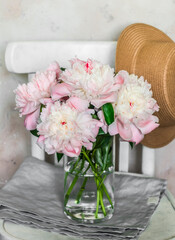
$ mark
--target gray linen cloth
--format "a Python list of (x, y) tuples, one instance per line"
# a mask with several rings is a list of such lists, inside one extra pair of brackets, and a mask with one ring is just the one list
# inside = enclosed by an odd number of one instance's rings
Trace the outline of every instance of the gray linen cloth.
[(45, 162), (29, 156), (22, 164), (11, 180), (0, 190), (0, 218), (6, 220), (21, 224), (21, 223), (34, 228), (39, 228), (48, 231), (57, 232), (64, 235), (90, 239), (116, 239), (120, 240), (125, 239), (137, 239), (140, 233), (145, 230), (150, 218), (154, 212), (166, 187), (166, 181), (134, 174), (122, 173), (115, 173), (115, 209), (114, 216), (108, 221), (98, 224), (83, 224), (68, 219), (63, 212), (63, 195), (64, 173), (63, 169), (49, 164)]

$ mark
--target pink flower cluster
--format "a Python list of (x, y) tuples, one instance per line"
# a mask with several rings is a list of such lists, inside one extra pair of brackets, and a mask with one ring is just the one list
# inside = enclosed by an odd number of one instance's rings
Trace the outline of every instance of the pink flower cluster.
[(159, 126), (158, 121), (159, 121), (156, 116), (152, 115), (154, 112), (159, 110), (159, 105), (158, 107), (156, 100), (152, 96), (151, 85), (144, 81), (143, 77), (137, 78), (139, 77), (133, 74), (129, 75), (127, 71), (120, 71), (117, 75), (123, 82), (118, 92), (117, 97), (117, 101), (113, 103), (114, 110), (115, 116), (115, 120), (109, 127), (109, 131), (110, 135), (114, 135), (119, 134), (121, 138), (127, 141), (134, 142), (137, 144), (143, 140), (145, 134), (149, 133)]
[[(70, 61), (71, 67), (62, 72), (57, 62), (53, 63), (43, 72), (38, 72), (28, 84), (19, 85), (15, 91), (16, 97), (16, 108), (19, 109), (20, 116), (25, 115), (24, 125), (29, 130), (37, 129), (39, 137), (38, 143), (47, 153), (51, 154), (56, 152), (63, 153), (71, 157), (80, 155), (82, 146), (91, 150), (98, 134), (99, 128), (103, 129), (104, 133), (112, 135), (119, 134), (124, 140), (138, 143), (143, 139), (144, 135), (150, 132), (159, 126), (158, 118), (152, 114), (159, 109), (155, 99), (152, 96), (151, 86), (141, 77), (139, 78), (133, 74), (129, 75), (126, 71), (121, 71), (115, 75), (114, 70), (108, 65), (104, 65), (100, 62), (89, 59), (87, 61), (83, 61), (76, 58)], [(114, 110), (115, 119), (113, 123), (107, 126), (104, 115), (102, 110), (102, 106), (107, 103), (111, 103)]]
[(56, 152), (63, 153), (68, 156), (73, 157), (77, 156), (80, 154), (82, 146), (86, 147), (86, 149), (91, 150), (93, 145), (92, 142), (95, 142), (99, 129), (103, 124), (99, 120), (93, 119), (91, 114), (95, 113), (93, 109), (88, 109), (86, 103), (85, 104), (79, 99), (75, 100), (81, 102), (81, 106), (77, 107), (75, 103), (74, 105), (75, 98), (71, 98), (65, 103), (61, 103), (58, 101), (54, 103), (48, 103), (46, 107), (43, 110), (41, 114), (41, 122), (37, 126), (38, 133), (40, 136), (38, 139), (38, 143), (49, 155)]
[(25, 120), (24, 124), (27, 130), (32, 130), (36, 129), (37, 123), (39, 117), (41, 104), (45, 105), (49, 102), (52, 102), (51, 95), (51, 89), (57, 84), (59, 76), (61, 72), (60, 68), (57, 62), (52, 63), (45, 72), (37, 72), (32, 79), (28, 84), (23, 84), (18, 86), (16, 90), (14, 91), (16, 95), (16, 108), (19, 109), (20, 115), (20, 116), (25, 115)]
[(117, 98), (117, 91), (120, 87), (121, 82), (119, 78), (114, 76), (114, 70), (108, 65), (104, 65), (97, 61), (93, 61), (89, 58), (86, 62), (78, 59), (74, 59), (70, 61), (71, 63), (71, 68), (64, 71), (61, 76), (62, 83), (57, 85), (52, 92), (52, 96), (54, 100), (58, 100), (66, 96), (76, 96), (82, 99), (85, 99), (95, 107), (99, 108), (103, 105), (108, 102), (115, 102)]

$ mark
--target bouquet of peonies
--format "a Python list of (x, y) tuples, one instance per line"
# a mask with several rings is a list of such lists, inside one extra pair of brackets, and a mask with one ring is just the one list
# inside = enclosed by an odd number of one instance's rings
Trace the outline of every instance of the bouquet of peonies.
[[(76, 158), (68, 172), (75, 173), (75, 177), (69, 184), (65, 193), (65, 206), (67, 205), (72, 191), (80, 173), (84, 176), (89, 170), (94, 176), (97, 189), (96, 199), (95, 218), (98, 218), (100, 208), (104, 216), (107, 215), (104, 203), (104, 194), (113, 209), (113, 204), (108, 190), (105, 185), (105, 179), (103, 175), (112, 165), (112, 136), (119, 134), (121, 138), (129, 142), (138, 143), (143, 139), (144, 135), (150, 132), (159, 126), (157, 117), (152, 114), (160, 109), (152, 96), (151, 85), (144, 81), (144, 77), (138, 77), (125, 71), (121, 71), (116, 74), (112, 68), (97, 61), (89, 59), (87, 61), (83, 61), (76, 58), (69, 61), (71, 65), (69, 69), (60, 68), (59, 64), (55, 62), (48, 67), (44, 72), (37, 72), (31, 81), (27, 84), (19, 85), (15, 91), (16, 97), (16, 106), (20, 113), (20, 116), (25, 116), (24, 122), (26, 129), (31, 131), (31, 133), (38, 137), (37, 144), (49, 154), (57, 153), (58, 161), (65, 155)], [(80, 203), (87, 179), (85, 178), (77, 194), (76, 203)]]

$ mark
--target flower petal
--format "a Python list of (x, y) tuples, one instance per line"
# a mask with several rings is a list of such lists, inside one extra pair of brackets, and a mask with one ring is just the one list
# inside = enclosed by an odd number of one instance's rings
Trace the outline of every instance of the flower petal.
[(109, 134), (113, 136), (114, 135), (115, 135), (119, 133), (117, 124), (116, 120), (111, 124), (109, 125), (108, 130)]
[(21, 114), (23, 115), (27, 115), (32, 113), (38, 109), (38, 103), (36, 106), (35, 102), (29, 101), (26, 105), (22, 110)]
[(120, 84), (120, 85), (124, 83), (124, 79), (121, 75), (117, 74), (115, 77), (115, 82), (116, 84)]
[(68, 99), (67, 102), (70, 107), (72, 107), (81, 112), (82, 111), (84, 111), (88, 109), (89, 103), (87, 100), (84, 100), (77, 97), (72, 97)]
[(81, 151), (81, 147), (72, 147), (71, 144), (69, 144), (64, 148), (63, 152), (64, 154), (70, 157), (74, 157), (79, 156), (79, 155)]
[(129, 73), (128, 72), (124, 70), (121, 70), (117, 73), (116, 78), (118, 84), (122, 84), (128, 79), (129, 75)]
[(113, 92), (107, 95), (103, 95), (99, 98), (98, 98), (91, 100), (91, 104), (95, 106), (96, 108), (100, 108), (102, 106), (107, 103), (112, 103), (116, 101), (117, 99), (117, 92)]
[(103, 126), (101, 126), (102, 129), (106, 134), (108, 130), (108, 127), (105, 120), (104, 116), (103, 111), (100, 111), (97, 113), (98, 117), (103, 124)]
[(159, 119), (155, 116), (150, 116), (150, 118), (149, 119), (140, 121), (137, 125), (137, 126), (143, 134), (147, 134), (149, 133), (159, 126), (159, 124), (155, 122), (159, 121), (157, 120)]
[(132, 135), (132, 139), (130, 139), (131, 142), (135, 142), (137, 144), (143, 140), (144, 136), (140, 130), (133, 124), (131, 124), (130, 127), (131, 127)]
[(43, 136), (39, 136), (39, 138), (37, 139), (37, 143), (43, 150), (44, 148), (44, 143), (45, 137)]
[(95, 139), (99, 131), (99, 128), (103, 126), (103, 123), (100, 121), (95, 119), (94, 118), (92, 122), (91, 120), (92, 124), (96, 123), (96, 125), (94, 125), (93, 131), (93, 135)]
[(53, 103), (53, 100), (50, 98), (42, 98), (44, 99), (40, 99), (40, 102), (44, 105), (46, 105), (48, 103)]
[(117, 125), (118, 131), (122, 139), (129, 141), (132, 139), (132, 132), (131, 130), (130, 123), (123, 123), (119, 120), (117, 120)]
[(24, 124), (27, 130), (32, 130), (36, 129), (37, 123), (37, 121), (39, 117), (40, 110), (39, 108), (34, 112), (32, 113), (27, 115), (25, 119)]
[(56, 77), (59, 78), (61, 72), (62, 72), (58, 63), (56, 61), (51, 64), (49, 66), (46, 70), (47, 71), (52, 71), (56, 73)]
[(93, 144), (90, 142), (85, 143), (87, 142), (85, 142), (83, 143), (84, 147), (86, 147), (87, 150), (92, 150)]
[(52, 98), (54, 101), (64, 97), (67, 96), (69, 96), (72, 90), (73, 90), (73, 86), (72, 88), (69, 84), (65, 83), (60, 83), (62, 84), (58, 84), (52, 88), (51, 93)]

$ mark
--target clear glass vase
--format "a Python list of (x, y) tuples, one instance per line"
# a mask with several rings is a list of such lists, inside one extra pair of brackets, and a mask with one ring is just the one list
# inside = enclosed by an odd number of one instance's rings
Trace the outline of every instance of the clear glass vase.
[(65, 175), (64, 184), (64, 212), (68, 218), (81, 222), (88, 223), (100, 222), (111, 218), (113, 214), (114, 210), (114, 172), (115, 168), (114, 164), (113, 143), (113, 137), (106, 139), (106, 144), (100, 144), (99, 147), (93, 147), (93, 150), (89, 151), (83, 147), (79, 157), (75, 158), (69, 158), (65, 159), (64, 164)]

